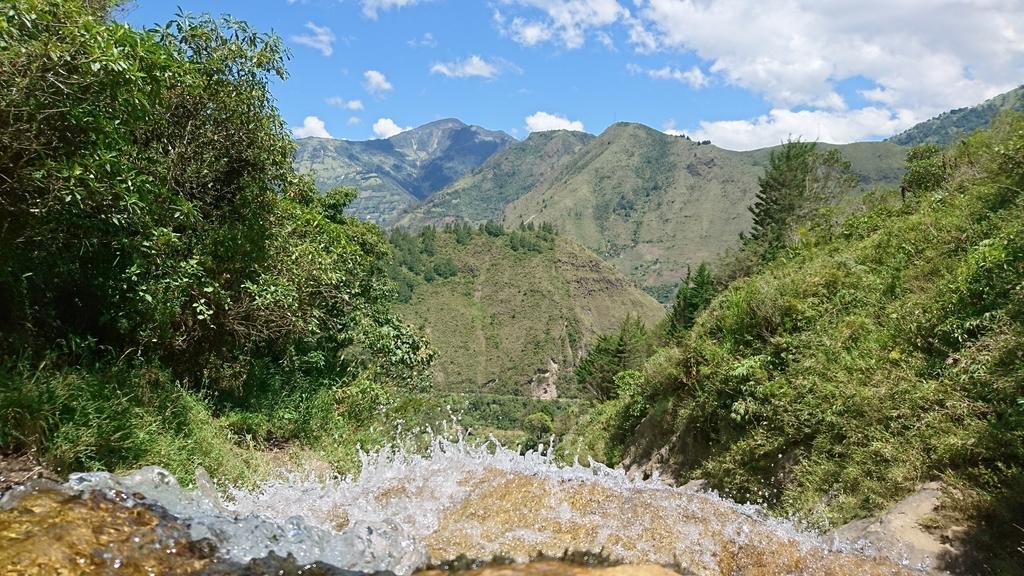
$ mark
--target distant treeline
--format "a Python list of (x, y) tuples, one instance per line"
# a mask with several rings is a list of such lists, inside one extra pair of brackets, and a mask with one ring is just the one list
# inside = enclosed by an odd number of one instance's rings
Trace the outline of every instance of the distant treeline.
[(503, 239), (513, 252), (524, 253), (528, 252), (542, 253), (553, 249), (558, 233), (556, 228), (550, 223), (535, 224), (522, 222), (517, 228), (508, 229), (499, 223), (489, 221), (475, 227), (467, 223), (448, 223), (441, 227), (427, 226), (415, 232), (403, 229), (395, 229), (387, 236), (393, 251), (393, 260), (388, 270), (391, 278), (397, 285), (397, 301), (404, 303), (410, 300), (417, 285), (424, 282), (430, 283), (455, 277), (460, 271), (453, 257), (455, 246), (469, 246), (475, 238)]

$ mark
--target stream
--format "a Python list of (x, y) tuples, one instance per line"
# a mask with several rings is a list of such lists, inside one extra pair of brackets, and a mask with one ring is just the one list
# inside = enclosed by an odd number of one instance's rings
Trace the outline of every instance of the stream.
[[(405, 576), (432, 566), (443, 570), (474, 569), (464, 574), (657, 574), (740, 575), (809, 574), (920, 574), (910, 565), (894, 562), (861, 547), (851, 548), (798, 529), (791, 523), (770, 517), (756, 506), (738, 504), (711, 493), (672, 487), (657, 479), (639, 480), (597, 463), (560, 465), (545, 451), (519, 453), (491, 442), (478, 444), (435, 437), (428, 450), (415, 453), (393, 448), (365, 454), (357, 477), (319, 477), (287, 472), (252, 489), (230, 488), (219, 493), (200, 468), (194, 489), (183, 489), (170, 473), (152, 466), (121, 476), (98, 472), (73, 474), (65, 484), (37, 480), (9, 491), (0, 502), (0, 564), (16, 574), (338, 574), (388, 572)], [(448, 562), (456, 558), (489, 559), (500, 558), (490, 567), (471, 562)]]

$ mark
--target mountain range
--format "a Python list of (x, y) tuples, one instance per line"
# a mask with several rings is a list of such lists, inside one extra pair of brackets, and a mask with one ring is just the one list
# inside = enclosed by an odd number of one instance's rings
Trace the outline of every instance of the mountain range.
[(398, 134), (389, 138), (364, 141), (353, 141), (311, 137), (298, 140), (294, 163), (299, 171), (311, 173), (320, 189), (325, 190), (340, 186), (355, 187), (360, 193), (349, 209), (358, 217), (386, 226), (402, 211), (426, 199), (517, 140), (503, 132), (487, 130), (477, 126), (469, 126), (455, 119), (443, 119)]
[[(355, 186), (360, 192), (351, 209), (354, 214), (387, 227), (417, 228), (460, 221), (475, 224), (493, 220), (511, 228), (522, 222), (551, 223), (654, 294), (666, 295), (691, 266), (703, 261), (713, 261), (738, 242), (739, 234), (750, 227), (748, 207), (753, 201), (758, 179), (774, 148), (738, 152), (664, 133), (637, 123), (616, 123), (597, 136), (564, 130), (532, 133), (521, 142), (505, 134), (446, 118), (385, 139), (357, 142), (312, 138), (299, 140), (295, 161), (300, 170), (312, 172), (321, 188)], [(974, 107), (950, 111), (886, 140), (836, 146), (850, 162), (865, 191), (877, 186), (899, 185), (907, 146), (922, 143), (947, 143), (974, 129), (985, 126), (1003, 109), (1024, 109), (1023, 86)]]

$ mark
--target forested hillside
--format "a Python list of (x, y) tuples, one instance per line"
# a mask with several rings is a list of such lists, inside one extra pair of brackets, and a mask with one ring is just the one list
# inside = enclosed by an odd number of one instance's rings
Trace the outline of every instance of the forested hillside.
[(1024, 85), (1008, 92), (995, 97), (975, 106), (960, 108), (945, 112), (934, 118), (916, 125), (909, 129), (888, 139), (889, 142), (906, 146), (922, 144), (932, 144), (949, 145), (976, 130), (987, 128), (997, 115), (1008, 110), (1024, 112)]
[(585, 248), (559, 235), (550, 226), (505, 229), (491, 222), (476, 228), (464, 224), (423, 228), (417, 233), (395, 230), (389, 235), (397, 257), (391, 273), (399, 287), (398, 314), (408, 323), (420, 327), (438, 353), (432, 374), (435, 390), (542, 397), (578, 396), (571, 374), (579, 357), (594, 343), (597, 335), (617, 328), (629, 315), (636, 315), (651, 327), (664, 316), (664, 308)]
[(377, 227), (344, 214), (355, 191), (340, 189), (321, 194), (310, 179), (296, 174), (292, 165), (294, 146), (267, 86), (272, 79), (285, 77), (284, 49), (278, 37), (257, 33), (238, 20), (183, 15), (161, 28), (143, 32), (109, 20), (105, 2), (12, 0), (0, 13), (0, 240), (0, 447), (3, 453), (31, 451), (54, 471), (125, 469), (155, 463), (189, 476), (199, 464), (224, 481), (250, 480), (267, 464), (261, 448), (284, 444), (326, 447), (325, 457), (339, 463), (354, 457), (354, 443), (373, 433), (369, 424), (397, 393), (421, 382), (432, 356), (425, 343), (390, 310), (394, 290), (385, 273), (390, 248)]
[(1016, 573), (1024, 538), (1014, 519), (1024, 515), (1024, 267), (1024, 115), (1010, 115), (946, 151), (931, 144), (910, 150), (902, 197), (895, 189), (865, 198), (864, 208), (840, 220), (832, 210), (806, 209), (808, 198), (826, 196), (842, 181), (842, 160), (793, 142), (777, 153), (760, 182), (754, 229), (737, 256), (749, 265), (685, 327), (643, 361), (606, 379), (609, 398), (566, 443), (569, 451), (579, 447), (610, 463), (672, 475), (681, 482), (699, 477), (734, 499), (759, 502), (780, 515), (794, 515), (813, 525), (831, 526), (874, 513), (930, 480), (942, 480), (949, 488), (932, 529), (965, 526), (952, 537), (968, 552), (949, 567), (972, 573)]
[[(749, 152), (735, 152), (663, 133), (638, 124), (619, 123), (609, 128), (598, 138), (588, 143), (557, 173), (505, 207), (502, 221), (509, 226), (523, 222), (549, 222), (615, 266), (619, 271), (656, 293), (665, 293), (664, 287), (674, 287), (687, 271), (703, 261), (716, 261), (728, 249), (736, 247), (740, 232), (748, 231), (751, 221), (747, 210), (757, 191), (757, 181), (772, 149)], [(899, 182), (905, 150), (892, 144), (863, 143), (837, 147), (848, 154), (860, 183), (853, 193), (882, 184), (894, 185)]]

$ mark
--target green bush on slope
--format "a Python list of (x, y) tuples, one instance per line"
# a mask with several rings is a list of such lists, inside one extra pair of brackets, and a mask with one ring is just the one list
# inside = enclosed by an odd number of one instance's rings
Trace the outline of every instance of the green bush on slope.
[[(0, 414), (8, 416), (21, 406), (36, 406), (50, 414), (45, 426), (21, 430), (25, 419), (4, 416), (3, 451), (38, 447), (55, 466), (116, 468), (168, 461), (152, 438), (190, 437), (208, 427), (224, 442), (313, 441), (335, 427), (321, 424), (336, 413), (337, 426), (362, 420), (386, 403), (389, 391), (421, 379), (432, 354), (388, 308), (394, 291), (385, 271), (390, 249), (380, 230), (343, 214), (355, 193), (339, 189), (320, 196), (310, 179), (296, 175), (292, 166), (293, 143), (267, 86), (272, 77), (285, 77), (284, 49), (278, 37), (256, 33), (241, 21), (182, 15), (163, 27), (143, 32), (109, 20), (101, 4), (61, 0), (15, 0), (0, 16), (0, 231), (0, 350), (9, 360), (0, 392)], [(195, 407), (184, 430), (158, 418), (170, 396)], [(148, 372), (159, 374), (154, 395), (132, 388), (131, 379)], [(77, 435), (85, 421), (122, 428), (114, 434)], [(83, 412), (73, 405), (80, 394), (97, 409)], [(378, 399), (373, 408), (360, 407), (365, 397)], [(203, 425), (201, 414), (218, 420)]]
[[(763, 503), (781, 513), (794, 513), (811, 522), (835, 525), (879, 510), (929, 479), (942, 478), (983, 500), (1008, 492), (1024, 471), (1024, 203), (1024, 116), (1011, 116), (944, 153), (937, 162), (931, 153), (911, 154), (907, 181), (916, 182), (905, 205), (897, 197), (852, 217), (831, 233), (802, 239), (746, 279), (735, 282), (712, 302), (671, 355), (657, 353), (645, 366), (653, 412), (632, 442), (651, 445), (651, 437), (676, 438), (674, 458), (679, 476), (705, 478), (734, 499)], [(1008, 510), (1022, 510), (1019, 495), (1000, 504)]]

